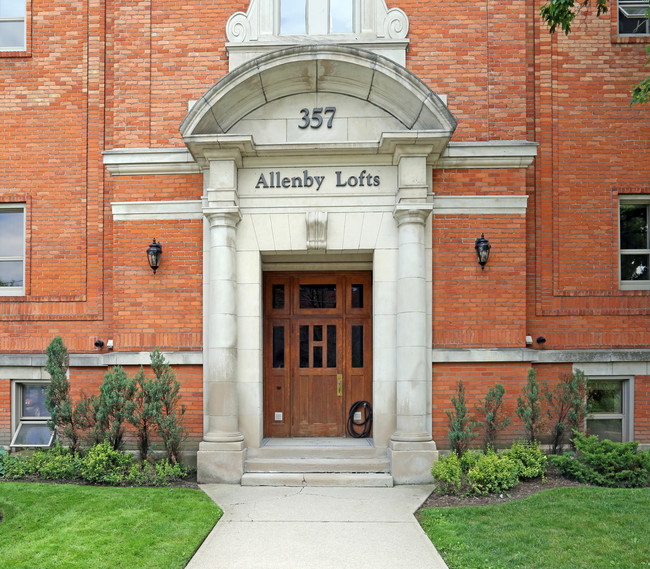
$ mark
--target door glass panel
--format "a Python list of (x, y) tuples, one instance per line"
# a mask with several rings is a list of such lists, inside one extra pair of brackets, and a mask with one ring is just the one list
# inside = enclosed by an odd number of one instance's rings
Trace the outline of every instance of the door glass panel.
[(323, 350), (322, 346), (313, 346), (313, 368), (323, 368)]
[(336, 284), (317, 284), (315, 285), (300, 285), (299, 292), (299, 307), (302, 309), (329, 309), (336, 308)]
[(321, 342), (323, 339), (323, 329), (322, 325), (315, 325), (313, 328), (313, 341), (316, 342)]
[(364, 289), (363, 284), (352, 284), (351, 287), (351, 308), (364, 308), (363, 299), (363, 295)]
[(284, 326), (279, 326), (277, 327), (273, 327), (273, 368), (285, 368), (285, 349)]
[(363, 326), (352, 326), (352, 336), (351, 341), (352, 345), (351, 364), (353, 368), (363, 368), (364, 364), (363, 362), (364, 358), (363, 349)]
[(333, 368), (337, 367), (337, 327), (334, 325), (327, 325), (327, 368)]
[(285, 290), (284, 285), (272, 285), (272, 309), (283, 309), (285, 305)]
[(300, 368), (309, 368), (309, 326), (304, 326), (300, 326), (300, 330), (299, 335), (300, 335), (299, 358), (299, 364)]

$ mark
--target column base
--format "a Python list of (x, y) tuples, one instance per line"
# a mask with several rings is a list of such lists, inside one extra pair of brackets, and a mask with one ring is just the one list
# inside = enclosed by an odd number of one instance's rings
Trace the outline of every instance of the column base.
[(391, 440), (389, 444), (388, 455), (391, 465), (391, 473), (395, 484), (418, 484), (433, 483), (433, 478), (430, 471), (433, 464), (438, 458), (439, 453), (436, 446), (435, 442), (431, 440), (424, 442), (403, 442)]
[(197, 453), (197, 479), (198, 483), (217, 483), (240, 484), (242, 476), (244, 472), (244, 464), (246, 451), (243, 442), (204, 442), (199, 443), (199, 449)]

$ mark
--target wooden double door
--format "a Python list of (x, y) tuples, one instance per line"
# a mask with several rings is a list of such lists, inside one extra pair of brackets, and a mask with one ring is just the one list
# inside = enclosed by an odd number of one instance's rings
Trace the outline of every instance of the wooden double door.
[(371, 271), (347, 273), (331, 272), (264, 273), (264, 429), (266, 437), (345, 437), (348, 412), (354, 402), (364, 400), (372, 403), (372, 308)]

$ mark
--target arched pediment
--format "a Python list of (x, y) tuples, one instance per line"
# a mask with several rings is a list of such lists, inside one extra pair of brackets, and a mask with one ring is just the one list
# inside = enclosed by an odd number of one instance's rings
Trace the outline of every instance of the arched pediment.
[[(260, 141), (255, 136), (253, 128), (253, 143), (274, 144), (308, 142), (307, 138), (293, 139), (292, 131), (299, 133), (301, 103), (305, 107), (318, 106), (327, 107), (329, 101), (349, 101), (347, 116), (340, 112), (336, 124), (356, 112), (363, 114), (367, 108), (374, 111), (366, 113), (373, 120), (383, 121), (386, 126), (383, 132), (400, 135), (420, 133), (428, 138), (440, 138), (449, 140), (456, 126), (456, 121), (440, 98), (420, 80), (404, 68), (381, 56), (362, 50), (347, 47), (310, 45), (284, 49), (262, 56), (239, 67), (212, 86), (193, 106), (182, 123), (180, 131), (191, 150), (195, 143), (222, 140), (224, 135), (239, 136), (252, 130), (240, 128), (242, 121), (260, 121), (262, 117), (285, 122), (287, 131), (283, 140), (281, 130), (267, 124), (279, 138)], [(324, 126), (317, 141), (334, 144), (364, 141), (378, 143), (377, 132), (365, 138), (363, 133), (352, 136), (351, 128), (340, 128), (338, 133)], [(306, 134), (317, 133), (306, 128)]]

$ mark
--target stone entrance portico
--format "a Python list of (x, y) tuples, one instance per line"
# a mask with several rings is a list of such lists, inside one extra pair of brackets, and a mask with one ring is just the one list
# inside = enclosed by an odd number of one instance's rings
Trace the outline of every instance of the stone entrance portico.
[(268, 270), (373, 270), (373, 365), (374, 445), (387, 451), (396, 484), (429, 481), (429, 469), (438, 452), (431, 436), (431, 212), (432, 208), (431, 169), (447, 145), (457, 123), (439, 98), (404, 68), (380, 56), (352, 48), (311, 46), (282, 50), (244, 64), (213, 86), (192, 108), (180, 128), (186, 144), (204, 174), (204, 396), (205, 404), (204, 437), (198, 453), (199, 481), (240, 482), (247, 448), (258, 448), (263, 441), (262, 358), (262, 272)]

